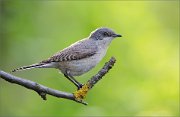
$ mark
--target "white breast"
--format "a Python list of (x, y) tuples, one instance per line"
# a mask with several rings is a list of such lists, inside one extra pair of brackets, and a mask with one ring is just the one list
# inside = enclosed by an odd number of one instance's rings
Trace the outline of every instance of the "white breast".
[(62, 63), (61, 61), (59, 68), (63, 74), (64, 73), (66, 72), (64, 71), (68, 69), (71, 75), (74, 76), (78, 76), (83, 74), (87, 72), (96, 66), (102, 59), (105, 56), (107, 49), (100, 48), (96, 54), (88, 58), (85, 58), (80, 60), (76, 60), (64, 62)]

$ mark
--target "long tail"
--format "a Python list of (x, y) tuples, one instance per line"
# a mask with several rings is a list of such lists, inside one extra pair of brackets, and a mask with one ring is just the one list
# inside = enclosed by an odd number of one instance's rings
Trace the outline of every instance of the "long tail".
[(43, 68), (45, 64), (46, 63), (35, 63), (37, 64), (28, 65), (30, 66), (25, 66), (12, 70), (12, 72), (20, 71), (34, 68)]

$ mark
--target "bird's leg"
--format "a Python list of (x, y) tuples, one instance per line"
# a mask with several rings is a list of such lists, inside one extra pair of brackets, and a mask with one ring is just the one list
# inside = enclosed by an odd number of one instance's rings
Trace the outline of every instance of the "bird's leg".
[(80, 88), (82, 88), (83, 84), (79, 83), (74, 77), (70, 75), (69, 77), (74, 81), (79, 91)]
[(82, 88), (83, 85), (76, 80), (73, 76), (68, 73), (64, 74), (65, 77), (75, 85), (78, 89)]

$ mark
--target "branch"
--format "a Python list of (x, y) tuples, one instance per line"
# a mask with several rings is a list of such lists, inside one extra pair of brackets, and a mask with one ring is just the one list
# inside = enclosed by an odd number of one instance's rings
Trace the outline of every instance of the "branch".
[(101, 70), (94, 76), (89, 80), (88, 81), (90, 88), (92, 88), (98, 81), (102, 79), (103, 76), (107, 73), (108, 73), (108, 72), (113, 66), (116, 61), (117, 60), (113, 57), (111, 57), (111, 59), (107, 62), (105, 64)]
[(46, 95), (47, 94), (60, 98), (62, 98), (72, 100), (82, 104), (87, 105), (87, 103), (83, 101), (87, 93), (101, 78), (111, 69), (114, 64), (116, 60), (114, 57), (111, 57), (111, 58), (104, 66), (100, 71), (89, 80), (87, 82), (82, 88), (78, 90), (73, 93), (70, 93), (57, 90), (47, 87), (32, 81), (18, 77), (14, 76), (10, 74), (0, 70), (0, 78), (1, 78), (11, 83), (17, 84), (22, 86), (31, 90), (33, 90), (39, 94), (43, 99), (43, 100), (47, 100)]
[(105, 64), (101, 70), (89, 80), (88, 80), (86, 84), (84, 84), (82, 88), (74, 92), (75, 100), (80, 101), (80, 102), (83, 101), (83, 100), (87, 94), (90, 89), (92, 89), (92, 88), (98, 81), (102, 79), (103, 76), (107, 73), (108, 73), (108, 71), (112, 68), (116, 61), (117, 60), (113, 57), (111, 57), (111, 59), (107, 62)]

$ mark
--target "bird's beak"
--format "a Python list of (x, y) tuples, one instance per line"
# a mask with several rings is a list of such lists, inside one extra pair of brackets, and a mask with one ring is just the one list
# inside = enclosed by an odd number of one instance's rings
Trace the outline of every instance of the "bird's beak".
[(118, 34), (114, 34), (111, 36), (116, 37), (122, 37), (122, 35)]

